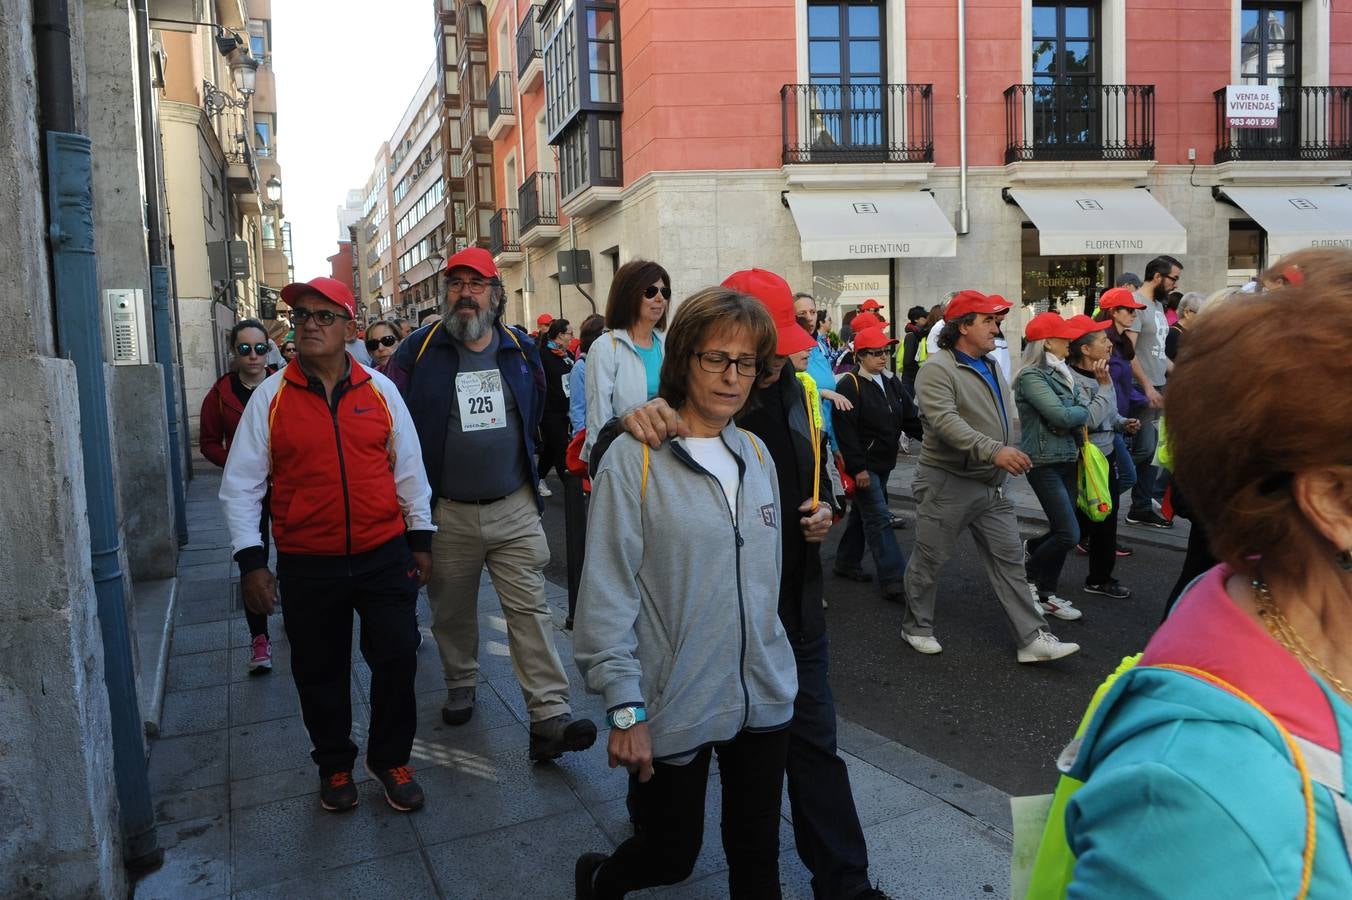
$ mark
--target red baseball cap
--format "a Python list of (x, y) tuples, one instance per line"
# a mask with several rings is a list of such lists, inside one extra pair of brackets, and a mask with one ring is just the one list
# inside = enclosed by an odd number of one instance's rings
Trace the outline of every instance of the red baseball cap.
[(944, 310), (944, 321), (952, 321), (972, 313), (993, 315), (1007, 312), (1013, 305), (1000, 295), (986, 295), (976, 290), (964, 290), (953, 297)]
[(859, 313), (851, 321), (851, 328), (856, 332), (866, 329), (872, 328), (876, 328), (884, 330), (889, 327), (888, 323), (884, 323), (876, 316), (871, 313)]
[(874, 326), (865, 328), (855, 333), (853, 347), (856, 352), (862, 350), (877, 349), (896, 345), (898, 341), (894, 338), (887, 337), (879, 327)]
[(858, 307), (862, 311), (870, 311), (883, 309), (883, 306), (874, 298), (868, 298)]
[(763, 269), (751, 269), (737, 272), (724, 279), (723, 286), (751, 296), (760, 301), (770, 313), (776, 325), (778, 336), (776, 351), (777, 356), (788, 356), (814, 347), (817, 343), (798, 323), (795, 317), (793, 292), (787, 282), (777, 274)]
[(542, 327), (548, 327), (553, 321), (552, 315), (546, 312), (541, 314), (537, 318), (537, 326)]
[(1132, 291), (1125, 287), (1117, 287), (1105, 290), (1098, 300), (1099, 309), (1127, 308), (1139, 310), (1144, 309), (1145, 305), (1136, 300)]
[(458, 267), (469, 267), (486, 278), (498, 278), (499, 272), (490, 253), (486, 250), (476, 246), (471, 246), (451, 256), (446, 262), (444, 271), (448, 273)]
[(1067, 319), (1068, 324), (1072, 326), (1076, 332), (1071, 340), (1079, 339), (1092, 332), (1105, 330), (1112, 325), (1111, 319), (1096, 323), (1089, 315), (1080, 314)]
[(281, 299), (290, 305), (294, 305), (294, 301), (308, 294), (317, 294), (322, 298), (343, 308), (352, 318), (356, 318), (356, 305), (354, 297), (346, 285), (339, 281), (329, 277), (319, 276), (307, 282), (297, 282), (286, 285), (280, 292)]
[(1031, 341), (1044, 340), (1050, 338), (1059, 338), (1071, 340), (1079, 337), (1081, 333), (1066, 319), (1058, 313), (1049, 311), (1038, 314), (1029, 321), (1025, 329), (1025, 337)]

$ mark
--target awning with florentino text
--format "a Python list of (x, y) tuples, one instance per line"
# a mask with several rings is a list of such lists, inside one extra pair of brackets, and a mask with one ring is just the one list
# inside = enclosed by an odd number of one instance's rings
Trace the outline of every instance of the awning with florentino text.
[(1273, 260), (1296, 250), (1321, 247), (1352, 248), (1352, 189), (1338, 186), (1292, 186), (1288, 187), (1223, 187), (1221, 192), (1252, 217), (1267, 233), (1268, 259)]
[(908, 257), (954, 257), (957, 251), (956, 231), (930, 194), (922, 191), (869, 191), (863, 192), (821, 191), (794, 191), (787, 194), (788, 203), (800, 235), (803, 261)]
[(1086, 187), (1059, 189), (1010, 188), (1008, 193), (1039, 230), (1041, 256), (1067, 256), (1141, 254), (1186, 254), (1187, 231), (1147, 190), (1139, 188), (1105, 188)]

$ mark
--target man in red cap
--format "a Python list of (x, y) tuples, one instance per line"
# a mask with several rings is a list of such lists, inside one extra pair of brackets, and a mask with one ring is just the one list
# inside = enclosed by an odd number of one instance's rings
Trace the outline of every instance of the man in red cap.
[(593, 721), (572, 718), (568, 678), (554, 644), (552, 615), (545, 597), (544, 569), (550, 555), (541, 519), (535, 439), (543, 412), (547, 384), (535, 340), (501, 321), (506, 298), (496, 265), (487, 250), (472, 246), (447, 259), (444, 278), (445, 314), (441, 321), (417, 331), (403, 342), (387, 366), (387, 373), (404, 393), (419, 435), (427, 477), (436, 500), (433, 514), (439, 530), (432, 543), (434, 575), (428, 587), (435, 634), (448, 690), (441, 717), (449, 725), (462, 725), (472, 717), (478, 676), (479, 625), (477, 601), (482, 570), (486, 563), (502, 607), (513, 668), (523, 692), (530, 721), (529, 756), (538, 762), (592, 746), (597, 732)]
[(1005, 496), (1004, 485), (1010, 475), (1025, 475), (1032, 466), (1028, 456), (1011, 443), (1010, 417), (1016, 412), (1009, 386), (990, 354), (995, 348), (1000, 316), (1010, 308), (1005, 299), (970, 290), (957, 293), (947, 304), (937, 352), (930, 355), (916, 378), (917, 401), (924, 421), (924, 440), (912, 491), (917, 503), (915, 544), (906, 574), (907, 607), (901, 637), (919, 653), (936, 654), (943, 649), (933, 634), (939, 572), (954, 552), (961, 532), (971, 529), (996, 595), (1016, 635), (1018, 662), (1031, 663), (1061, 658), (1080, 649), (1077, 644), (1061, 642), (1047, 630), (1045, 618), (1030, 600), (1024, 569), (1018, 524), (1012, 502)]
[(537, 317), (536, 324), (536, 331), (530, 334), (533, 338), (544, 332), (553, 321), (554, 319), (550, 313), (546, 312), (541, 314)]
[(320, 778), (320, 804), (328, 811), (350, 810), (359, 800), (351, 775), (358, 749), (352, 741), (350, 700), (352, 613), (361, 616), (361, 652), (371, 669), (371, 715), (366, 765), (382, 786), (390, 806), (404, 812), (422, 807), (425, 798), (408, 764), (416, 726), (415, 673), (419, 634), (415, 616), (416, 594), (432, 573), (430, 496), (416, 430), (397, 388), (382, 375), (356, 362), (343, 348), (356, 335), (356, 306), (350, 290), (334, 279), (321, 277), (284, 287), (280, 296), (292, 307), (297, 358), (259, 385), (245, 408), (224, 471), (220, 492), (239, 568), (244, 602), (252, 612), (267, 614), (273, 611), (278, 593), (259, 530), (261, 503), (269, 487), (278, 574), (286, 599), (282, 617), (291, 648), (291, 666)]

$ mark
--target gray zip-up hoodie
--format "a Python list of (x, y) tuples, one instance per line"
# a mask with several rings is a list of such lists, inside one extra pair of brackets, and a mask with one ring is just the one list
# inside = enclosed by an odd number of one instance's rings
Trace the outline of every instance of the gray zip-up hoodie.
[(606, 452), (593, 483), (587, 551), (574, 629), (575, 660), (590, 692), (604, 695), (607, 709), (644, 704), (655, 759), (674, 760), (711, 743), (730, 740), (743, 730), (773, 730), (786, 726), (792, 717), (798, 681), (794, 656), (778, 614), (782, 527), (775, 466), (762, 442), (730, 423), (720, 435), (737, 460), (741, 474), (735, 525), (720, 482), (695, 462), (678, 437), (649, 452), (644, 486), (644, 445), (624, 434)]

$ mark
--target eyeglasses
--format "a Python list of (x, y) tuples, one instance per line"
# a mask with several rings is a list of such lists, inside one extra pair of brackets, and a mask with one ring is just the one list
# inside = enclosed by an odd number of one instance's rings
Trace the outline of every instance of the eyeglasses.
[(339, 319), (352, 320), (351, 316), (341, 314), (325, 309), (314, 310), (301, 307), (292, 307), (292, 318), (297, 325), (303, 325), (313, 317), (320, 326), (329, 326)]
[(487, 281), (480, 279), (465, 280), (461, 279), (450, 279), (447, 284), (448, 289), (450, 293), (458, 294), (467, 289), (473, 295), (481, 295), (492, 282)]
[(888, 350), (884, 349), (862, 349), (855, 352), (857, 357), (872, 357), (876, 356), (880, 357), (884, 357), (888, 355)]
[(243, 357), (247, 357), (252, 353), (258, 356), (266, 356), (269, 351), (269, 345), (266, 342), (253, 344), (245, 343), (238, 344), (235, 349), (238, 356)]
[(371, 339), (369, 338), (365, 340), (365, 345), (368, 351), (373, 352), (378, 346), (393, 347), (398, 343), (398, 339), (393, 335), (386, 335), (379, 338)]
[(280, 352), (284, 355), (290, 355), (296, 353), (296, 349), (294, 345), (289, 344), (282, 347)]
[(655, 285), (651, 285), (644, 289), (643, 296), (647, 299), (654, 299), (660, 293), (665, 300), (669, 300), (672, 294), (670, 287), (664, 286), (660, 288)]
[(1181, 275), (1162, 275), (1162, 278), (1166, 279), (1172, 282), (1172, 283), (1176, 283), (1180, 279)]
[(764, 367), (764, 362), (756, 356), (733, 357), (722, 351), (698, 351), (691, 354), (699, 360), (700, 366), (703, 371), (713, 374), (724, 374), (730, 366), (735, 365), (739, 375), (746, 377), (752, 377), (760, 373)]

